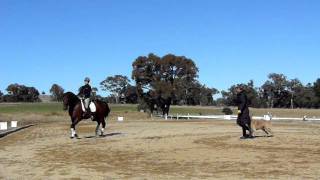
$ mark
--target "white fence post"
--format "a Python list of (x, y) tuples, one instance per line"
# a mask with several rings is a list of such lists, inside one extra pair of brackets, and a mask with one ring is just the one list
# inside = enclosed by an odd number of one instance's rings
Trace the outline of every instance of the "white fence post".
[(0, 130), (7, 130), (8, 129), (7, 122), (0, 122)]
[(118, 117), (118, 122), (120, 122), (124, 121), (124, 117)]
[(17, 126), (17, 121), (11, 121), (11, 126), (12, 128), (16, 128)]

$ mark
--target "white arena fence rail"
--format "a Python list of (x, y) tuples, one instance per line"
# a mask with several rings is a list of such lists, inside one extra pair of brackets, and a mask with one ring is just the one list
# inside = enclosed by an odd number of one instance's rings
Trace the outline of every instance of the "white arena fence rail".
[[(173, 119), (171, 120), (177, 119), (175, 120), (184, 119), (204, 119), (223, 120), (236, 120), (238, 116), (234, 115), (191, 115), (189, 114), (185, 115), (181, 114), (178, 114), (174, 115), (169, 115), (163, 118), (168, 119)], [(261, 120), (282, 120), (286, 120), (305, 121), (320, 121), (320, 118), (303, 116), (304, 117), (299, 118), (293, 117), (273, 117), (269, 115), (265, 115), (263, 116), (253, 116), (252, 119)], [(163, 117), (160, 115), (155, 115), (158, 117)]]

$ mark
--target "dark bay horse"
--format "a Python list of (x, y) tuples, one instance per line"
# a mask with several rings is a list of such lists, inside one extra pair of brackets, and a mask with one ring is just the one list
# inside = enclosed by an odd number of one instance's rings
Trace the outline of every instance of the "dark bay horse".
[[(83, 112), (81, 102), (78, 96), (71, 92), (68, 92), (63, 94), (63, 109), (68, 111), (71, 118), (71, 123), (72, 121), (71, 128), (71, 138), (78, 137), (75, 127), (82, 119), (89, 119), (90, 117), (91, 116), (85, 117), (83, 117)], [(97, 137), (100, 125), (101, 123), (102, 125), (101, 132), (101, 136), (103, 135), (106, 124), (105, 118), (109, 115), (110, 111), (110, 109), (107, 103), (100, 100), (94, 100), (93, 102), (94, 102), (96, 107), (96, 111), (93, 115), (93, 121), (97, 121), (97, 126), (95, 131)]]
[[(162, 115), (166, 120), (169, 113), (170, 107), (172, 99), (171, 97), (167, 97), (165, 98), (160, 95), (157, 96), (153, 95), (149, 92), (150, 93), (143, 94), (143, 99), (146, 103), (150, 111), (151, 118), (155, 109), (156, 111), (157, 109), (157, 113), (160, 109), (162, 113)], [(156, 105), (156, 110), (155, 108)]]

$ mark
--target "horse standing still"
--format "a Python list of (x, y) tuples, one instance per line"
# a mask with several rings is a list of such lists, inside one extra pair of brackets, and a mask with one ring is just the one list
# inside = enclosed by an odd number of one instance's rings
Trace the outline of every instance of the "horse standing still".
[[(68, 92), (63, 94), (63, 102), (64, 110), (68, 110), (69, 115), (71, 119), (71, 138), (78, 137), (75, 127), (81, 120), (90, 118), (90, 116), (83, 117), (83, 113), (81, 102), (79, 98), (73, 93), (72, 92)], [(101, 132), (101, 136), (103, 135), (106, 124), (105, 118), (109, 115), (110, 111), (110, 109), (107, 103), (100, 100), (95, 100), (94, 102), (96, 107), (96, 111), (93, 115), (93, 121), (97, 121), (97, 126), (95, 132), (97, 137), (99, 130), (100, 124), (102, 124)]]
[(162, 115), (166, 120), (169, 113), (171, 103), (172, 99), (171, 97), (164, 98), (159, 95), (157, 96), (153, 96), (149, 93), (143, 94), (143, 99), (146, 103), (147, 104), (150, 111), (150, 114), (151, 118), (155, 109), (155, 105), (157, 107), (157, 111), (160, 110), (162, 111)]

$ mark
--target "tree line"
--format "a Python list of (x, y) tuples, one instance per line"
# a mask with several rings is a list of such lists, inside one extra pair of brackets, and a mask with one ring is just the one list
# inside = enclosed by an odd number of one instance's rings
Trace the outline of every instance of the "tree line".
[(320, 79), (317, 79), (315, 82), (304, 85), (300, 80), (296, 78), (292, 79), (288, 79), (284, 74), (270, 73), (266, 82), (260, 87), (255, 87), (253, 81), (251, 80), (247, 83), (239, 84), (231, 86), (227, 91), (221, 91), (222, 97), (217, 100), (217, 104), (221, 105), (232, 106), (236, 105), (235, 101), (236, 95), (235, 88), (238, 86), (242, 86), (247, 94), (250, 106), (257, 108), (320, 108)]
[[(183, 56), (178, 56), (171, 54), (160, 57), (152, 53), (145, 56), (139, 56), (133, 61), (132, 66), (131, 80), (127, 76), (121, 75), (108, 76), (99, 84), (102, 91), (110, 92), (109, 96), (105, 98), (97, 95), (98, 88), (92, 87), (94, 97), (104, 99), (111, 103), (131, 103), (133, 104), (140, 103), (143, 96), (148, 93), (154, 96), (165, 98), (169, 96), (172, 100), (172, 104), (179, 105), (201, 105), (206, 106), (210, 105), (227, 106), (236, 106), (235, 100), (236, 96), (235, 88), (239, 85), (243, 87), (247, 94), (250, 106), (258, 108), (320, 108), (320, 78), (313, 82), (305, 85), (298, 79), (289, 79), (283, 74), (272, 73), (268, 75), (267, 79), (261, 87), (256, 87), (251, 79), (248, 83), (232, 85), (228, 90), (224, 90), (220, 92), (215, 88), (206, 86), (205, 84), (201, 84), (198, 79), (198, 74), (199, 70), (194, 60)], [(6, 90), (9, 93), (3, 94), (0, 90), (0, 102), (39, 102), (39, 92), (36, 88), (18, 84), (10, 84)], [(61, 101), (64, 90), (59, 84), (53, 84), (49, 90), (52, 101)], [(221, 93), (221, 98), (214, 100), (212, 96)]]
[(38, 102), (40, 101), (39, 96), (39, 91), (34, 87), (29, 87), (24, 85), (16, 84), (10, 84), (6, 89), (6, 90), (8, 93), (4, 95), (0, 90), (0, 102)]

